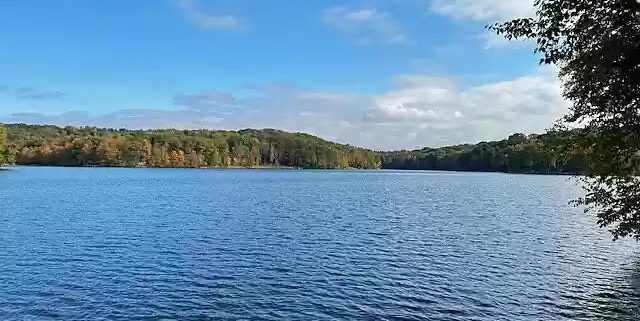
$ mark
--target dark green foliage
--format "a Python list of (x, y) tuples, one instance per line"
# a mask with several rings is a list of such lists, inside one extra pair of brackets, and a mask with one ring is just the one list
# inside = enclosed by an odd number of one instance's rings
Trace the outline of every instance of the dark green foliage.
[(6, 155), (6, 131), (3, 125), (1, 123), (0, 125), (0, 165), (4, 164), (8, 161)]
[(572, 143), (580, 132), (576, 131), (564, 132), (553, 131), (543, 135), (531, 135), (515, 134), (503, 141), (485, 142), (474, 145), (461, 145), (434, 149), (426, 148), (421, 150), (411, 151), (387, 152), (382, 153), (383, 168), (390, 169), (427, 170), (505, 172), (519, 173), (556, 174), (577, 174), (585, 171), (584, 152)]
[(106, 129), (91, 127), (65, 127), (13, 124), (7, 125), (10, 154), (15, 156), (15, 163), (26, 165), (99, 166), (199, 167), (224, 167), (239, 166), (243, 167), (276, 166), (307, 168), (380, 168), (380, 157), (374, 152), (349, 146), (332, 143), (313, 136), (299, 133), (289, 133), (268, 129), (263, 130), (223, 131), (197, 130), (157, 130), (137, 131)]
[(588, 166), (585, 171), (588, 176), (584, 179), (586, 196), (574, 202), (597, 212), (601, 226), (611, 228), (614, 238), (630, 236), (640, 240), (640, 183), (638, 168), (640, 161), (640, 0), (536, 0), (537, 17), (515, 20), (489, 27), (510, 39), (517, 38), (528, 38), (536, 41), (536, 51), (541, 57), (541, 63), (558, 66), (564, 86), (564, 96), (573, 103), (564, 121), (583, 125), (587, 130), (582, 132), (577, 142), (584, 151)]

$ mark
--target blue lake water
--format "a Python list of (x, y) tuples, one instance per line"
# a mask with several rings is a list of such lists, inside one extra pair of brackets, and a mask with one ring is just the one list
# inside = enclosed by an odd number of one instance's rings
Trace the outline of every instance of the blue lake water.
[(608, 232), (597, 228), (594, 217), (566, 204), (581, 191), (568, 177), (465, 173), (372, 171), (216, 170), (72, 168), (19, 167), (0, 172), (0, 320), (638, 320), (640, 316), (640, 253), (635, 241), (612, 242)]

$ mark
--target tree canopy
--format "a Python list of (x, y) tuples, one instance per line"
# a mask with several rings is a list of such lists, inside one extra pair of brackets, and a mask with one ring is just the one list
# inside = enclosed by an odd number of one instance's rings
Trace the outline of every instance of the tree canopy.
[(300, 133), (289, 133), (272, 129), (231, 131), (191, 130), (152, 130), (142, 131), (88, 127), (64, 127), (16, 124), (7, 125), (10, 154), (13, 162), (25, 165), (100, 166), (196, 167), (232, 167), (281, 166), (303, 168), (380, 168), (380, 161), (378, 155), (371, 151), (346, 145), (332, 143), (314, 136)]
[(0, 165), (4, 165), (7, 161), (6, 152), (6, 131), (3, 125), (1, 123), (0, 126)]
[(426, 148), (419, 150), (409, 151), (381, 152), (383, 168), (392, 169), (423, 170), (468, 171), (550, 174), (579, 174), (585, 171), (584, 152), (577, 146), (571, 146), (570, 143), (574, 137), (582, 134), (577, 130), (564, 132), (557, 131), (539, 135), (533, 135), (515, 134), (504, 140), (487, 142), (483, 142), (473, 145), (468, 144), (438, 148)]
[(541, 64), (557, 65), (564, 88), (564, 97), (573, 103), (564, 120), (564, 124), (580, 126), (586, 128), (575, 141), (585, 152), (586, 165), (584, 184), (586, 196), (574, 202), (598, 213), (601, 227), (609, 227), (615, 238), (630, 236), (640, 240), (640, 181), (638, 177), (640, 160), (640, 0), (536, 0), (535, 4), (537, 11), (535, 17), (516, 19), (489, 27), (509, 39), (522, 38), (535, 40)]

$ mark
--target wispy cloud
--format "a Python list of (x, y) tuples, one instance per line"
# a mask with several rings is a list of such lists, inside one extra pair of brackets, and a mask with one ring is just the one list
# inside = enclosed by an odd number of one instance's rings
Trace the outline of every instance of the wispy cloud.
[(233, 15), (221, 15), (209, 13), (201, 8), (196, 0), (175, 0), (178, 7), (190, 21), (202, 28), (215, 30), (228, 29), (238, 29), (244, 26), (243, 25), (239, 18)]
[(216, 127), (217, 121), (222, 119), (215, 116), (207, 116), (195, 111), (185, 110), (172, 110), (152, 109), (139, 108), (141, 109), (125, 109), (106, 114), (98, 115), (92, 115), (83, 111), (70, 111), (59, 114), (53, 114), (51, 115), (33, 112), (12, 113), (7, 119), (8, 122), (15, 122), (35, 124), (50, 124), (64, 126), (68, 125), (83, 126), (92, 126), (114, 128), (144, 129), (161, 128), (194, 129)]
[(233, 95), (231, 94), (216, 90), (205, 90), (198, 93), (192, 94), (184, 94), (184, 93), (174, 96), (173, 100), (175, 105), (187, 107), (191, 108), (205, 106), (212, 107), (223, 105), (233, 105), (237, 103)]
[(534, 0), (433, 0), (431, 4), (431, 10), (438, 14), (451, 17), (457, 19), (468, 19), (477, 21), (490, 22), (498, 21), (523, 17), (530, 17), (535, 13), (534, 4)]
[[(530, 17), (535, 15), (534, 0), (433, 0), (431, 3), (431, 12), (458, 20), (467, 20), (476, 21), (488, 24), (505, 21), (515, 18)], [(477, 35), (478, 38), (484, 40), (484, 49), (510, 49), (519, 48), (529, 45), (530, 42), (518, 40), (510, 41), (489, 31)]]
[(16, 94), (19, 99), (30, 100), (48, 100), (57, 99), (62, 97), (66, 95), (65, 93), (60, 91), (54, 90), (50, 90), (32, 87), (21, 87), (16, 89)]
[(329, 26), (354, 38), (358, 44), (404, 44), (408, 42), (408, 37), (405, 32), (394, 20), (391, 14), (372, 7), (355, 9), (347, 7), (340, 6), (327, 9), (323, 12), (322, 19)]

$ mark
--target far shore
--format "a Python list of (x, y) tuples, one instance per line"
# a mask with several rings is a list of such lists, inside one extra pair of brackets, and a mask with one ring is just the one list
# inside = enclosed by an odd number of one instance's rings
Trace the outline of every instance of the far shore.
[(6, 167), (0, 167), (1, 171), (9, 170), (12, 166), (29, 167), (55, 167), (78, 168), (101, 168), (156, 169), (200, 169), (223, 170), (294, 170), (335, 171), (351, 171), (355, 170), (366, 171), (390, 171), (413, 172), (435, 172), (458, 173), (490, 173), (514, 175), (526, 175), (549, 176), (583, 176), (583, 174), (575, 173), (549, 172), (512, 172), (490, 171), (453, 170), (429, 169), (402, 169), (384, 168), (370, 169), (348, 168), (309, 168), (285, 166), (271, 166), (267, 165), (255, 166), (231, 166), (225, 167), (221, 166), (217, 167), (206, 166), (194, 167), (178, 167), (130, 166), (116, 166), (94, 165), (86, 165), (82, 166), (74, 165), (51, 165), (29, 164), (14, 164), (12, 165), (3, 165)]
[(78, 168), (128, 168), (132, 169), (137, 168), (144, 169), (262, 169), (285, 170), (306, 169), (300, 167), (278, 166), (227, 166), (229, 167), (221, 166), (202, 166), (198, 167), (182, 166), (145, 166), (141, 165), (131, 166), (121, 166), (99, 165), (53, 165), (31, 164), (13, 164), (11, 165), (4, 165), (7, 167), (0, 167), (0, 169), (6, 170), (10, 168), (15, 166), (24, 167), (55, 167)]

